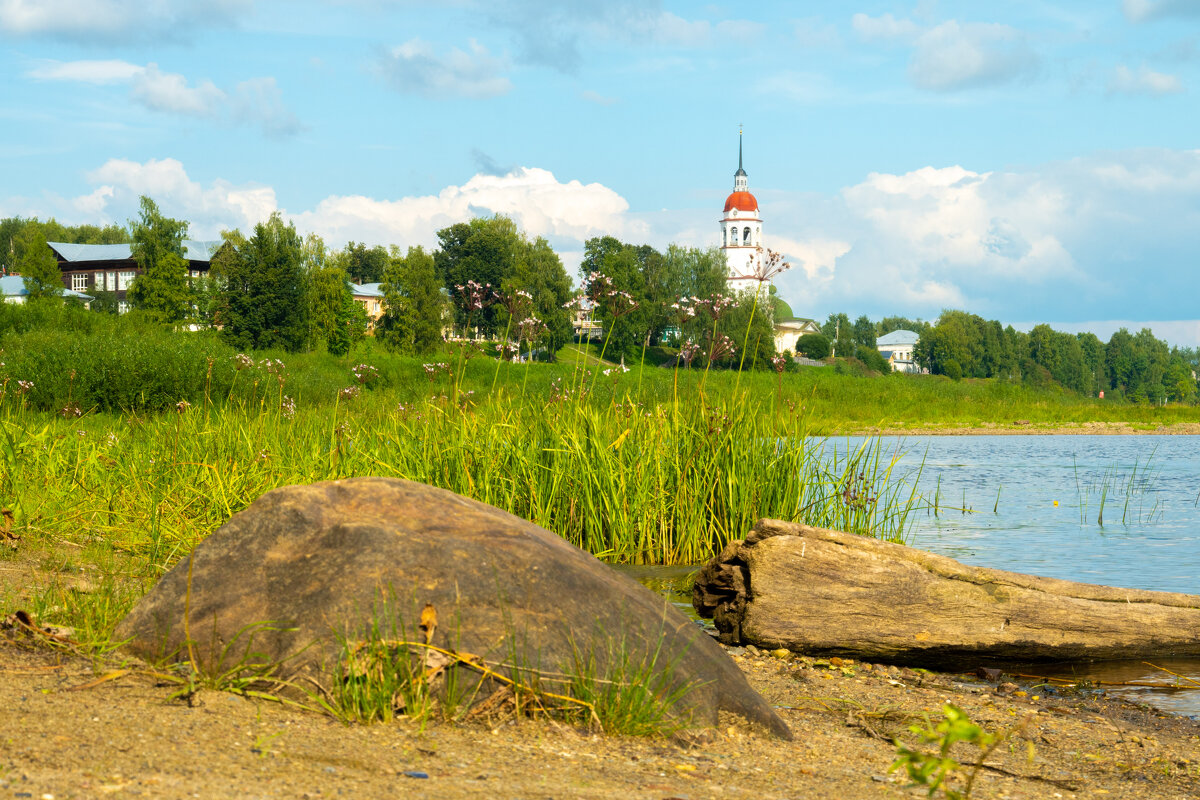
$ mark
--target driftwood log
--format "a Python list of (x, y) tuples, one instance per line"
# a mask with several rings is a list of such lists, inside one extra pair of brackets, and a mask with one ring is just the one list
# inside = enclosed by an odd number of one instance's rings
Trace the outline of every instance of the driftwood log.
[(700, 615), (714, 620), (721, 642), (791, 650), (813, 655), (849, 657), (946, 669), (1018, 662), (1120, 659), (1169, 656), (1200, 657), (1200, 596), (1102, 586), (964, 565), (950, 558), (857, 535), (774, 520), (761, 520), (743, 541), (732, 542), (700, 571), (694, 586), (693, 603)]

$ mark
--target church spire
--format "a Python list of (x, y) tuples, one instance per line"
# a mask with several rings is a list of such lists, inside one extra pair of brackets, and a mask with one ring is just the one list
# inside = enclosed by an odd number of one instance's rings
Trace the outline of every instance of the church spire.
[(744, 191), (748, 191), (748, 177), (743, 167), (742, 129), (739, 125), (739, 166), (735, 176), (734, 192)]

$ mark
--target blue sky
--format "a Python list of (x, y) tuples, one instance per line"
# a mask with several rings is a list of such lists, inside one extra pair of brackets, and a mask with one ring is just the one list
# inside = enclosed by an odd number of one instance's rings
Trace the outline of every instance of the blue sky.
[(247, 229), (275, 209), (338, 248), (347, 240), (433, 246), (437, 228), (475, 214), (510, 213), (530, 234), (547, 236), (573, 270), (586, 237), (610, 233), (636, 243), (716, 245), (721, 206), (732, 186), (739, 122), (745, 125), (746, 167), (764, 219), (764, 239), (795, 265), (776, 282), (798, 314), (823, 318), (829, 313), (934, 317), (947, 306), (1018, 324), (1045, 321), (1106, 336), (1118, 325), (1148, 324), (1174, 344), (1200, 345), (1200, 145), (1196, 93), (1200, 86), (1200, 0), (1102, 0), (1073, 3), (698, 3), (559, 0), (328, 0), (0, 0), (0, 215), (54, 216), (67, 223), (126, 221), (146, 193), (203, 239), (231, 226)]

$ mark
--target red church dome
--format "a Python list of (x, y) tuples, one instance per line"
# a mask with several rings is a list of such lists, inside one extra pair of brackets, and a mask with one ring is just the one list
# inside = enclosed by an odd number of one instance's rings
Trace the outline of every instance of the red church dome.
[(729, 195), (725, 203), (724, 212), (726, 213), (735, 208), (742, 212), (752, 212), (756, 213), (758, 209), (757, 201), (753, 194), (747, 191), (735, 191)]

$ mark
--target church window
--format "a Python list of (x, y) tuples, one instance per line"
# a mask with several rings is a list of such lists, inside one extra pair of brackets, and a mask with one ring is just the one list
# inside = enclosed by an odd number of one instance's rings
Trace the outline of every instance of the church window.
[(743, 234), (744, 244), (750, 244), (751, 238), (751, 230), (748, 226), (744, 229)]

